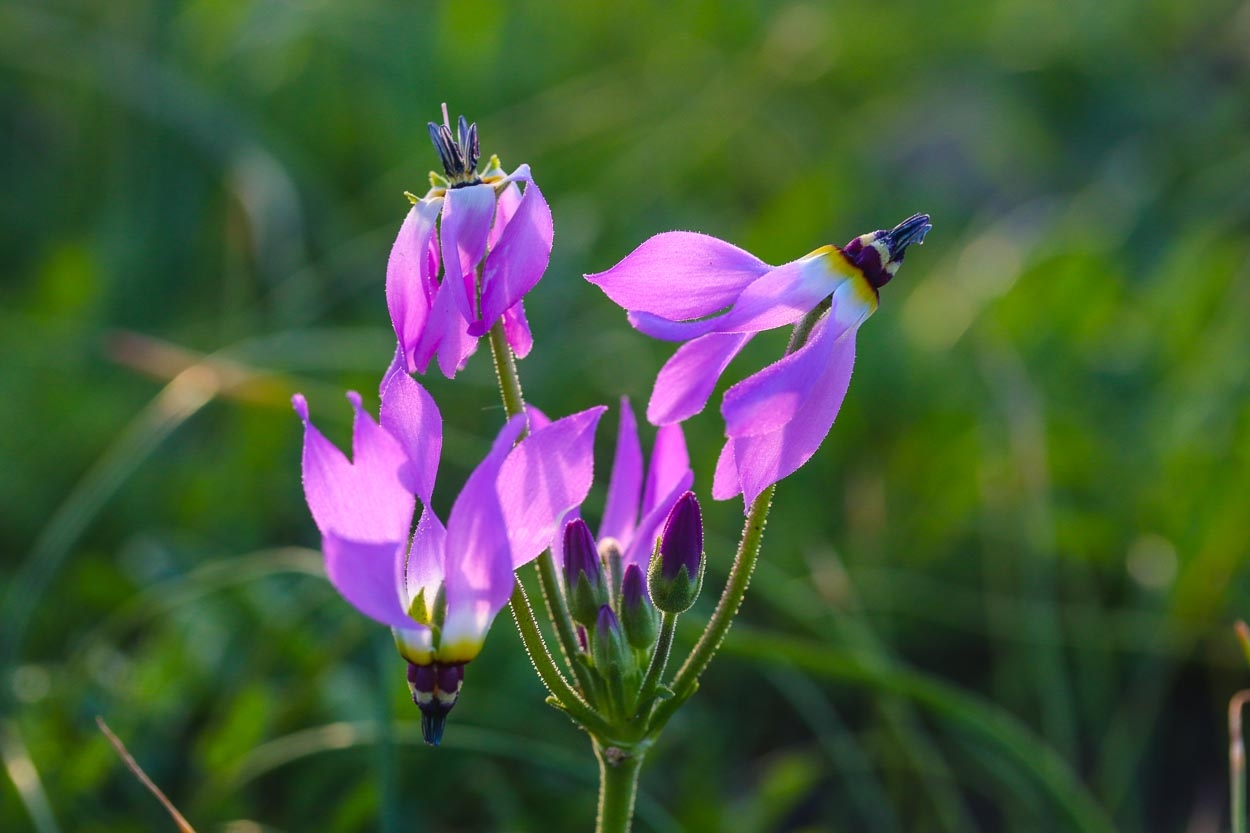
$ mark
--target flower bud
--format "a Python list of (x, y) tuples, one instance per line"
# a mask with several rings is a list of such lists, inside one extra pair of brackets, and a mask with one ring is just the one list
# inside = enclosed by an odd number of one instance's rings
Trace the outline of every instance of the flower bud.
[(603, 677), (610, 680), (622, 678), (626, 672), (632, 669), (632, 653), (626, 641), (624, 632), (618, 619), (611, 607), (605, 604), (600, 607), (597, 614), (591, 645), (592, 657), (595, 667)]
[(604, 580), (602, 566), (593, 536), (585, 522), (580, 519), (574, 519), (565, 526), (563, 542), (564, 576), (570, 612), (575, 621), (586, 626), (594, 625), (601, 606), (608, 603), (608, 589)]
[(647, 651), (655, 644), (658, 632), (658, 616), (654, 607), (646, 596), (642, 571), (638, 565), (632, 563), (625, 571), (622, 588), (620, 619), (628, 642), (635, 649)]
[(701, 588), (704, 570), (703, 549), (703, 527), (699, 504), (693, 492), (686, 492), (677, 500), (668, 516), (657, 549), (651, 561), (648, 576), (648, 585), (652, 601), (657, 609), (674, 614), (684, 612), (692, 606)]
[(407, 677), (413, 700), (422, 712), (422, 731), (425, 742), (432, 746), (438, 746), (441, 741), (447, 717), (457, 701), (464, 675), (464, 665), (434, 663), (423, 665), (409, 663)]

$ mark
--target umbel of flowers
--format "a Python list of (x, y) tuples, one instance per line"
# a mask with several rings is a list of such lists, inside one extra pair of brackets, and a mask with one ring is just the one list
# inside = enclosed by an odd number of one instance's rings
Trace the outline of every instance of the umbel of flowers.
[[(305, 427), (302, 468), (305, 495), (321, 538), (327, 578), (347, 602), (392, 631), (427, 742), (438, 745), (466, 675), (499, 611), (509, 604), (532, 663), (556, 705), (589, 735), (601, 770), (597, 831), (629, 831), (640, 769), (646, 753), (675, 711), (690, 697), (738, 611), (757, 558), (775, 484), (811, 459), (832, 426), (850, 383), (856, 331), (872, 313), (911, 245), (921, 243), (931, 227), (925, 214), (774, 267), (722, 240), (692, 232), (665, 232), (648, 239), (617, 265), (585, 277), (626, 310), (629, 323), (648, 336), (682, 343), (655, 380), (646, 415), (657, 430), (647, 465), (632, 408), (622, 397), (604, 510), (596, 522), (581, 511), (594, 476), (593, 438), (606, 406), (596, 406), (553, 420), (524, 402), (516, 361), (534, 346), (522, 301), (547, 270), (553, 238), (551, 212), (526, 164), (508, 173), (494, 155), (482, 167), (477, 127), (461, 116), (454, 129), (444, 107), (443, 120), (428, 127), (443, 173), (432, 172), (425, 196), (413, 197), (386, 266), (386, 300), (398, 346), (381, 376), (379, 417), (375, 420), (356, 393), (347, 394), (355, 413), (350, 458), (317, 431), (303, 395), (292, 401)], [(722, 374), (755, 333), (782, 326), (794, 327), (786, 355), (729, 387), (721, 401), (725, 441), (711, 476), (714, 499), (744, 498), (745, 526), (725, 584), (698, 640), (675, 673), (665, 679), (678, 619), (693, 607), (705, 582), (704, 527), (681, 422), (704, 409)], [(496, 437), (460, 488), (443, 523), (433, 504), (444, 422), (433, 397), (411, 374), (423, 374), (434, 359), (449, 379), (465, 366), (484, 336), (489, 341), (506, 413)], [(554, 652), (516, 572), (535, 563)]]

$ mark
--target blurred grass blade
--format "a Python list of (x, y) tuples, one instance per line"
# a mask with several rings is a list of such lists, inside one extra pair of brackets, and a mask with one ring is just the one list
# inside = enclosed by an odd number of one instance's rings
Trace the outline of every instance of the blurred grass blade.
[(1111, 820), (1075, 776), (1061, 756), (1006, 711), (934, 678), (916, 672), (870, 665), (846, 653), (812, 642), (769, 631), (752, 629), (740, 623), (729, 635), (722, 651), (760, 663), (793, 665), (813, 675), (832, 680), (850, 680), (880, 691), (902, 696), (967, 729), (992, 745), (1021, 771), (1032, 777), (1068, 818), (1070, 829), (1087, 833), (1113, 833), (1116, 829)]
[(56, 821), (34, 764), (29, 755), (16, 725), (6, 721), (0, 728), (0, 752), (7, 772), (19, 797), (24, 805), (37, 833), (61, 833)]
[(1228, 716), (1230, 741), (1229, 754), (1230, 802), (1231, 825), (1233, 833), (1246, 833), (1246, 798), (1245, 753), (1242, 718), (1242, 712), (1247, 702), (1250, 702), (1250, 690), (1241, 690), (1230, 699)]
[(195, 366), (187, 369), (174, 378), (131, 423), (88, 471), (54, 513), (35, 542), (12, 582), (0, 618), (5, 624), (0, 667), (11, 667), (19, 661), (29, 621), (57, 571), (78, 539), (109, 499), (134, 471), (169, 435), (214, 398), (221, 386), (218, 376), (206, 368)]
[[(223, 768), (229, 774), (226, 781), (214, 786), (225, 792), (234, 791), (270, 772), (298, 760), (322, 753), (370, 745), (378, 742), (379, 725), (375, 722), (338, 722), (292, 733), (265, 743), (253, 750), (239, 763)], [(564, 747), (485, 728), (456, 724), (454, 733), (449, 732), (440, 746), (440, 751), (464, 751), (538, 765), (585, 784), (597, 784), (597, 773), (587, 757), (570, 751)], [(637, 799), (637, 815), (658, 833), (680, 833), (681, 825), (640, 789)], [(425, 747), (420, 724), (412, 721), (396, 721), (385, 727), (389, 742), (397, 746)]]
[(98, 727), (108, 740), (124, 763), (141, 783), (162, 805), (174, 821), (181, 833), (195, 833), (194, 829), (163, 792), (148, 776), (127, 750), (123, 742), (114, 734), (101, 717), (97, 715), (96, 722)]

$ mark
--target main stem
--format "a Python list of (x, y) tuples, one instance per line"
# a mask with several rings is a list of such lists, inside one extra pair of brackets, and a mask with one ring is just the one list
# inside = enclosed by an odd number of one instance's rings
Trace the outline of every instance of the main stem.
[(593, 746), (600, 770), (600, 786), (596, 833), (627, 833), (631, 831), (635, 800), (643, 758), (642, 752), (636, 751), (625, 752), (615, 747), (606, 747), (597, 741)]

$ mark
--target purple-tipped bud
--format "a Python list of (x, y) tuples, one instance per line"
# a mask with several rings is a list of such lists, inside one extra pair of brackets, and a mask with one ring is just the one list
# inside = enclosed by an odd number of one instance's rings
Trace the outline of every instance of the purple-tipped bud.
[(598, 551), (593, 535), (584, 521), (579, 518), (571, 521), (565, 527), (563, 540), (564, 576), (570, 612), (576, 622), (588, 626), (594, 624), (600, 607), (608, 602), (608, 592)]
[(413, 700), (422, 712), (422, 730), (425, 743), (437, 747), (442, 739), (447, 717), (457, 701), (464, 675), (464, 665), (435, 663), (424, 665), (408, 664), (407, 677)]
[(632, 667), (632, 656), (619, 620), (610, 606), (605, 604), (600, 607), (597, 613), (591, 647), (594, 664), (600, 674), (607, 678), (619, 676)]
[(642, 569), (636, 564), (631, 564), (625, 571), (622, 588), (620, 620), (629, 644), (636, 649), (648, 651), (655, 643), (658, 633), (658, 615), (646, 594)]
[(659, 610), (674, 614), (683, 612), (693, 605), (701, 586), (703, 575), (703, 526), (699, 504), (693, 492), (686, 492), (675, 503), (667, 518), (656, 553), (649, 568), (648, 585), (653, 603)]

